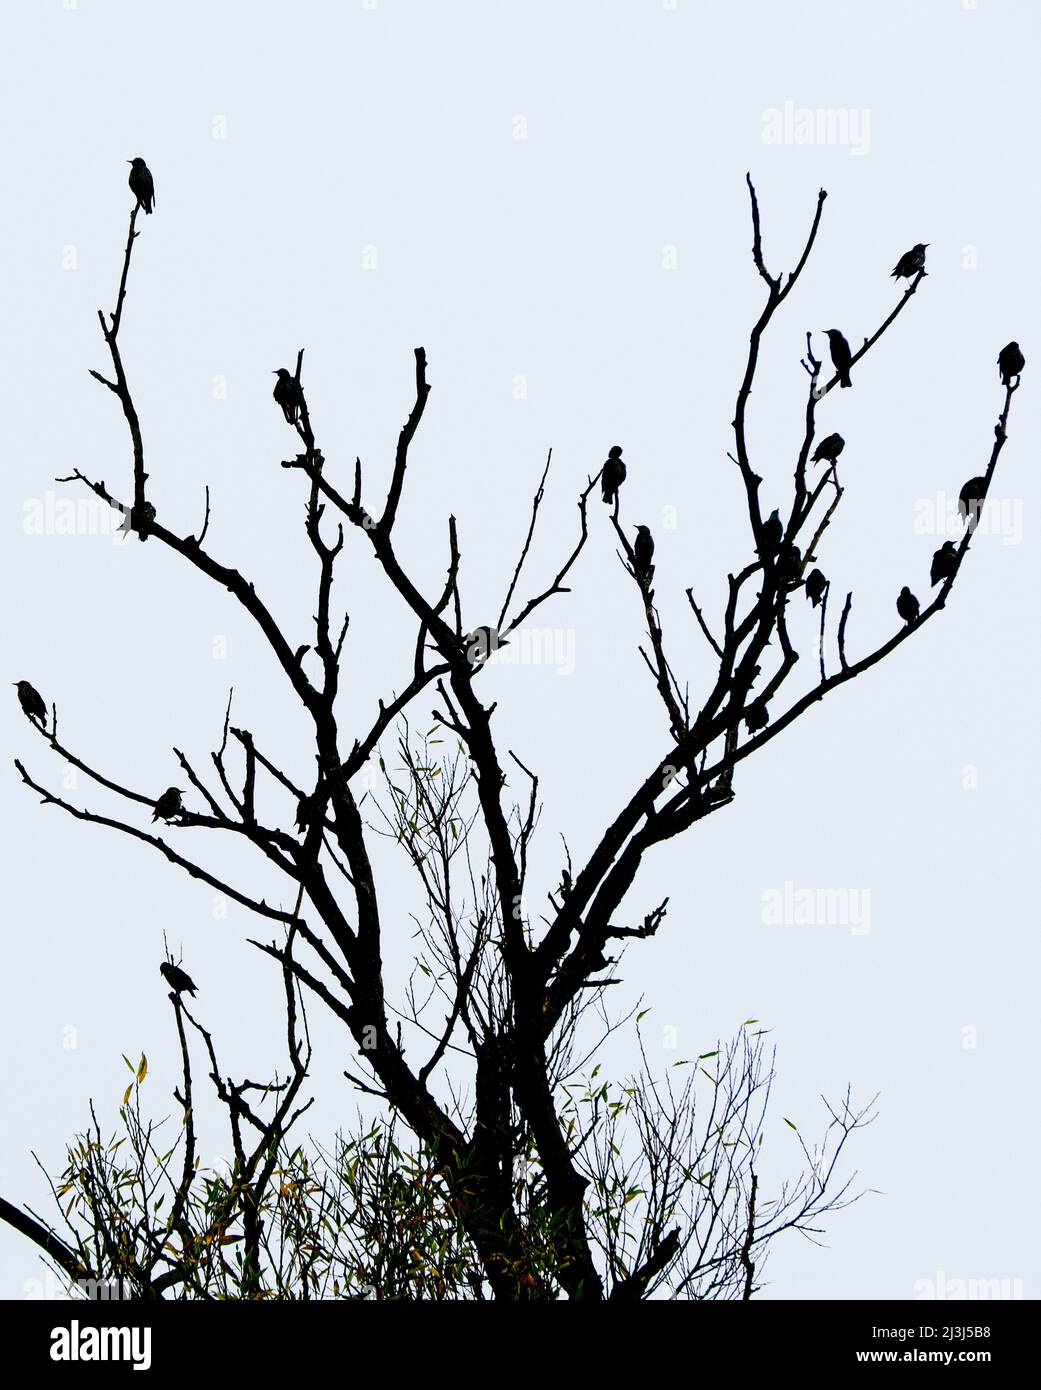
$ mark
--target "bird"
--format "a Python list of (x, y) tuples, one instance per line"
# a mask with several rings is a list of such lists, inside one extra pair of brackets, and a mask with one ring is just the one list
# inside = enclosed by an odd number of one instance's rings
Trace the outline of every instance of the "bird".
[(128, 181), (130, 188), (137, 200), (137, 206), (142, 208), (146, 214), (150, 215), (154, 209), (155, 198), (153, 177), (143, 158), (137, 157), (131, 161), (126, 161), (132, 165)]
[(194, 996), (197, 987), (185, 971), (170, 962), (163, 961), (160, 966), (160, 971), (176, 995), (186, 992)]
[(933, 555), (930, 573), (931, 583), (933, 587), (942, 580), (950, 578), (955, 572), (957, 568), (958, 558), (956, 547), (952, 541), (946, 541)]
[(46, 706), (42, 697), (29, 681), (21, 680), (13, 683), (17, 688), (19, 702), (23, 711), (27, 717), (39, 724), (41, 728), (46, 724)]
[(925, 253), (929, 243), (918, 243), (910, 250), (904, 253), (899, 259), (891, 274), (893, 278), (910, 278), (919, 272), (924, 271), (925, 263)]
[(964, 485), (959, 495), (959, 512), (962, 519), (968, 521), (970, 525), (974, 526), (978, 523), (980, 510), (984, 502), (987, 486), (987, 481), (982, 475), (971, 479)]
[(306, 406), (302, 386), (286, 368), (280, 368), (275, 373), (278, 379), (273, 391), (273, 397), (282, 410), (287, 423), (296, 426), (300, 410)]
[(1012, 341), (1002, 349), (997, 360), (1002, 385), (1009, 386), (1012, 377), (1020, 375), (1025, 365), (1025, 359), (1017, 342)]
[(733, 791), (729, 774), (723, 774), (717, 781), (706, 788), (702, 794), (704, 802), (710, 805), (716, 805), (733, 797)]
[(839, 377), (840, 387), (848, 389), (851, 385), (849, 371), (852, 361), (852, 353), (848, 342), (842, 333), (837, 329), (826, 330), (829, 343), (832, 360), (835, 370)]
[(780, 548), (777, 559), (777, 572), (779, 580), (784, 584), (797, 584), (801, 576), (802, 558), (800, 548), (792, 542), (785, 542)]
[(463, 641), (467, 662), (471, 669), (475, 671), (484, 665), (492, 653), (510, 643), (500, 636), (496, 628), (482, 625), (466, 635)]
[(832, 433), (820, 442), (812, 457), (811, 461), (815, 463), (820, 461), (835, 462), (844, 449), (845, 441), (839, 433)]
[(911, 624), (918, 618), (920, 610), (919, 601), (906, 585), (901, 590), (896, 603), (898, 614), (907, 624)]
[(637, 534), (633, 549), (634, 561), (634, 572), (637, 579), (644, 588), (648, 586), (653, 575), (654, 540), (649, 528), (645, 525), (636, 526)]
[(154, 806), (153, 823), (160, 819), (168, 822), (174, 817), (182, 814), (183, 810), (181, 802), (182, 790), (175, 787), (170, 787), (159, 797)]
[(827, 587), (828, 582), (824, 574), (819, 568), (815, 568), (807, 577), (805, 583), (805, 592), (814, 607), (819, 605)]
[(320, 804), (320, 796), (317, 790), (312, 794), (303, 796), (298, 802), (295, 825), (298, 831), (304, 833), (313, 823)]
[(765, 727), (769, 721), (769, 716), (766, 704), (762, 698), (752, 702), (745, 710), (745, 722), (750, 732), (755, 732)]
[(784, 535), (784, 525), (776, 508), (762, 526), (762, 555), (771, 556), (777, 552)]
[(619, 486), (625, 479), (627, 471), (626, 466), (621, 457), (622, 451), (622, 446), (614, 446), (610, 449), (608, 457), (603, 466), (601, 476), (603, 501), (608, 504), (616, 503)]

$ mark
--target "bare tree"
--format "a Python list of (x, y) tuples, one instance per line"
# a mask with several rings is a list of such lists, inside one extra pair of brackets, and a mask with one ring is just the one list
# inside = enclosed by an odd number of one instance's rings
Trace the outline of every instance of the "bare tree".
[[(594, 1076), (581, 1081), (583, 1020), (614, 1028), (603, 1001), (624, 948), (659, 931), (668, 902), (625, 910), (645, 855), (734, 801), (736, 768), (834, 690), (881, 662), (945, 606), (966, 556), (1002, 447), (1018, 375), (1008, 376), (984, 471), (974, 483), (965, 530), (934, 596), (924, 607), (901, 600), (901, 625), (877, 649), (853, 656), (848, 647), (852, 591), (829, 622), (827, 580), (814, 568), (842, 494), (835, 447), (812, 453), (818, 405), (896, 322), (923, 283), (924, 261), (875, 332), (830, 375), (806, 338), (807, 392), (786, 517), (764, 517), (745, 421), (767, 328), (800, 279), (820, 229), (826, 194), (821, 190), (802, 254), (787, 276), (766, 268), (756, 193), (749, 177), (755, 267), (766, 288), (735, 405), (733, 461), (744, 487), (750, 533), (749, 562), (729, 578), (725, 612), (711, 622), (688, 588), (690, 610), (718, 665), (710, 688), (695, 700), (671, 657), (655, 600), (648, 542), (632, 547), (621, 524), (619, 474), (588, 476), (578, 492), (576, 539), (553, 573), (523, 589), (552, 455), (535, 490), (526, 534), (493, 627), (464, 618), (459, 581), (463, 556), (454, 516), (447, 523), (444, 585), (425, 594), (395, 543), (395, 525), (429, 391), (425, 350), (415, 349), (415, 398), (399, 437), (388, 492), (376, 512), (367, 510), (360, 459), (347, 482), (330, 475), (302, 386), (302, 349), (282, 398), (300, 450), (281, 464), (306, 492), (305, 529), (318, 568), (313, 637), (302, 647), (288, 637), (250, 580), (206, 549), (211, 497), (197, 535), (160, 520), (148, 498), (145, 447), (119, 344), (139, 209), (132, 212), (115, 311), (99, 315), (112, 373), (92, 373), (119, 401), (134, 454), (131, 503), (78, 469), (69, 477), (114, 509), (137, 538), (166, 546), (238, 603), (262, 633), (313, 734), (316, 775), (284, 771), (228, 712), (208, 778), (175, 749), (196, 806), (167, 815), (173, 836), (69, 802), (16, 763), (23, 780), (45, 803), (143, 842), (275, 927), (276, 936), (254, 943), (280, 966), (285, 984), (289, 1077), (261, 1089), (274, 1114), (261, 1119), (248, 1084), (221, 1080), (210, 1035), (172, 995), (185, 1075), (178, 1100), (191, 1113), (187, 1022), (198, 1032), (234, 1134), (236, 1171), (229, 1189), (197, 1196), (189, 1123), (177, 1171), (156, 1150), (151, 1124), (123, 1103), (141, 1202), (120, 1208), (111, 1198), (113, 1175), (96, 1121), (58, 1191), (76, 1195), (89, 1236), (64, 1237), (5, 1203), (0, 1209), (72, 1277), (130, 1277), (139, 1296), (213, 1294), (230, 1274), (241, 1296), (318, 1296), (339, 1269), (357, 1286), (412, 1290), (408, 1296), (640, 1298), (662, 1286), (683, 1297), (751, 1297), (766, 1243), (785, 1228), (813, 1232), (820, 1216), (849, 1198), (834, 1166), (847, 1137), (870, 1116), (849, 1101), (830, 1109), (825, 1148), (805, 1151), (809, 1171), (767, 1201), (755, 1166), (772, 1068), (753, 1032), (698, 1061), (710, 1084), (708, 1125), (701, 1125), (693, 1085), (680, 1091), (646, 1073), (617, 1096)], [(584, 864), (567, 861), (536, 922), (523, 909), (540, 809), (538, 772), (495, 738), (495, 706), (481, 701), (481, 676), (495, 652), (539, 609), (563, 600), (589, 535), (588, 499), (601, 480), (622, 556), (644, 608), (647, 641), (639, 648), (664, 708), (661, 751), (606, 825)], [(348, 615), (334, 613), (333, 577), (350, 535), (368, 548), (416, 623), (410, 676), (361, 729), (341, 730), (337, 697), (348, 658)], [(364, 1074), (352, 1077), (416, 1137), (410, 1154), (386, 1130), (343, 1143), (318, 1178), (289, 1139), (308, 1065), (303, 998), (320, 1001), (355, 1040)], [(381, 832), (400, 843), (422, 884), (424, 960), (402, 1000), (386, 998), (380, 898), (370, 850)], [(179, 848), (190, 829), (245, 838), (290, 884), (291, 913), (214, 874)], [(53, 752), (139, 813), (156, 798), (95, 767), (60, 741), (56, 707), (45, 718), (25, 711)], [(788, 616), (811, 574), (821, 622), (810, 662), (801, 667)], [(368, 760), (394, 735), (400, 761), (378, 806), (365, 806), (355, 781)], [(260, 819), (257, 780), (277, 791), (295, 833)], [(407, 715), (424, 695), (436, 695), (435, 731), (417, 739)], [(171, 1206), (163, 1221), (140, 1222), (154, 1182), (167, 1182)], [(309, 1238), (331, 1210), (340, 1245)], [(221, 1264), (224, 1239), (242, 1244), (239, 1265)], [(508, 765), (528, 786), (519, 805), (506, 782)], [(115, 1230), (135, 1256), (130, 1265), (110, 1243)], [(286, 1172), (289, 1193), (313, 1189), (286, 1215)], [(419, 1284), (407, 1268), (414, 1251), (424, 1272)], [(809, 665), (811, 679), (800, 688), (792, 677)], [(322, 1247), (308, 1266), (299, 1252)]]

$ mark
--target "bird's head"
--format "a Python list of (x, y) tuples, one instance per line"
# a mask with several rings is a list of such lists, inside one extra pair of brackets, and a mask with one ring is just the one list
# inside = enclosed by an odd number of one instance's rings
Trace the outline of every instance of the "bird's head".
[(280, 368), (272, 373), (279, 377), (281, 379), (290, 379), (291, 375), (288, 369)]
[(609, 452), (609, 458), (615, 459), (620, 458), (622, 451), (622, 446), (612, 446)]
[(134, 168), (145, 167), (145, 160), (141, 157), (135, 157), (134, 159), (126, 161)]

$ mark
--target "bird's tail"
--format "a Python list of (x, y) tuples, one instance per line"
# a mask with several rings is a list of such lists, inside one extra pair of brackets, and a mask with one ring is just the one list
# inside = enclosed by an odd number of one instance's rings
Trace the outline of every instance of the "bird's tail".
[(852, 385), (848, 370), (840, 376), (840, 387), (844, 389), (846, 388), (850, 388)]

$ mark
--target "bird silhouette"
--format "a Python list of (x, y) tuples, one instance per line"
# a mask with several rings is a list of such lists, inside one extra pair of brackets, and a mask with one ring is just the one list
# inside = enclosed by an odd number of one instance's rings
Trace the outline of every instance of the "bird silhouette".
[(911, 624), (918, 618), (920, 610), (919, 600), (905, 584), (900, 593), (896, 602), (896, 607), (899, 615), (907, 624)]
[(848, 342), (842, 333), (837, 329), (826, 330), (833, 364), (842, 388), (849, 388), (851, 384), (849, 372), (852, 361), (852, 353)]
[(940, 582), (949, 578), (955, 573), (958, 561), (957, 550), (952, 541), (947, 541), (933, 554), (930, 573), (931, 585), (934, 586)]
[(984, 502), (987, 486), (986, 478), (979, 476), (968, 480), (959, 494), (959, 512), (962, 519), (967, 521), (974, 528), (978, 524), (980, 512)]
[(170, 986), (173, 992), (179, 995), (185, 992), (194, 996), (196, 992), (196, 987), (194, 983), (185, 971), (170, 962), (163, 961), (160, 966), (160, 971)]
[(750, 732), (755, 732), (765, 727), (769, 721), (769, 716), (766, 704), (761, 697), (749, 704), (745, 711), (745, 722)]
[(792, 542), (786, 542), (781, 545), (777, 558), (777, 571), (778, 577), (782, 584), (788, 585), (797, 584), (801, 577), (802, 559), (800, 548)]
[(467, 662), (472, 670), (477, 670), (484, 665), (492, 654), (501, 647), (509, 645), (508, 641), (500, 636), (496, 628), (482, 625), (466, 635), (463, 641)]
[(286, 368), (280, 368), (275, 373), (278, 379), (272, 394), (277, 404), (281, 407), (287, 423), (296, 426), (300, 411), (305, 404), (302, 386)]
[(298, 802), (295, 825), (298, 831), (303, 833), (314, 823), (316, 812), (320, 806), (321, 798), (317, 789), (313, 794), (303, 796)]
[(45, 726), (46, 720), (46, 708), (44, 700), (38, 691), (26, 680), (21, 680), (13, 683), (17, 689), (19, 702), (23, 711), (27, 717), (39, 724), (41, 728)]
[(820, 442), (812, 457), (811, 461), (815, 463), (821, 461), (834, 462), (843, 451), (845, 444), (843, 437), (837, 433), (832, 433)]
[(1012, 377), (1018, 377), (1022, 372), (1025, 365), (1025, 359), (1017, 342), (1012, 341), (1002, 349), (997, 360), (1002, 384), (1006, 386), (1010, 385)]
[(925, 253), (929, 244), (918, 243), (910, 250), (904, 253), (899, 259), (891, 274), (893, 278), (910, 278), (925, 269)]
[(181, 803), (182, 791), (175, 787), (170, 787), (159, 797), (154, 806), (153, 823), (161, 819), (168, 823), (174, 817), (182, 814), (183, 808)]
[(819, 568), (815, 568), (807, 577), (805, 583), (805, 592), (814, 607), (819, 605), (827, 587), (828, 582), (824, 574)]
[(614, 446), (610, 449), (608, 458), (603, 465), (601, 477), (603, 502), (610, 504), (616, 502), (619, 487), (625, 479), (627, 471), (626, 466), (621, 457), (622, 451), (622, 446)]
[(132, 165), (128, 181), (130, 188), (137, 200), (137, 206), (142, 208), (146, 214), (150, 215), (153, 211), (155, 200), (153, 177), (143, 158), (137, 157), (131, 161), (126, 161)]
[(649, 584), (653, 575), (654, 540), (649, 528), (645, 525), (636, 526), (637, 534), (633, 549), (634, 559), (634, 573), (641, 586), (646, 588)]
[(768, 558), (776, 554), (784, 535), (784, 525), (776, 508), (762, 525), (762, 558)]

